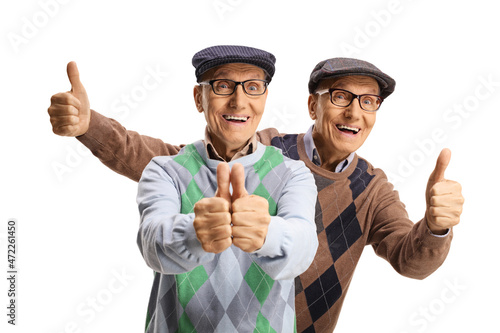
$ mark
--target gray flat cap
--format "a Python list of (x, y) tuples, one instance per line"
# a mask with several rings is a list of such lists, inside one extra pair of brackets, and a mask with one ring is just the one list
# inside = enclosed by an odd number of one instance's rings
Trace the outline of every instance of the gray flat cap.
[(395, 80), (381, 71), (371, 63), (361, 60), (350, 58), (332, 58), (318, 63), (311, 73), (308, 87), (311, 94), (316, 90), (320, 81), (326, 79), (345, 76), (359, 75), (372, 77), (378, 82), (380, 89), (380, 96), (385, 99), (387, 97), (395, 90)]
[(269, 52), (255, 48), (245, 46), (227, 45), (220, 45), (209, 47), (198, 52), (193, 56), (192, 63), (196, 69), (195, 74), (199, 83), (203, 74), (210, 69), (224, 64), (235, 63), (244, 63), (253, 65), (261, 68), (267, 73), (269, 83), (270, 82), (275, 72), (275, 56)]

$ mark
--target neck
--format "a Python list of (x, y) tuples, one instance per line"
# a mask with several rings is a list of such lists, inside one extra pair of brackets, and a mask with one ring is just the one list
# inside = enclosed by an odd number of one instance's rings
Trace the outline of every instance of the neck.
[(215, 136), (211, 136), (211, 138), (212, 144), (218, 155), (226, 161), (228, 162), (231, 161), (234, 156), (245, 147), (248, 142), (248, 141), (241, 144), (231, 145), (227, 145), (220, 141)]
[(346, 153), (340, 152), (334, 149), (329, 145), (323, 141), (322, 137), (315, 134), (313, 130), (313, 140), (321, 160), (321, 168), (331, 172), (335, 172), (336, 167), (350, 155), (350, 153)]

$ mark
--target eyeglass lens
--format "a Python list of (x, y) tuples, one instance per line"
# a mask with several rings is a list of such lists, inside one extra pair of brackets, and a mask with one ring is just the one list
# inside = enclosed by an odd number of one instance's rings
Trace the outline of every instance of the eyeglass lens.
[[(212, 82), (212, 86), (216, 94), (225, 95), (231, 95), (235, 90), (238, 83), (230, 80), (215, 80)], [(253, 80), (249, 80), (242, 83), (245, 92), (250, 95), (260, 95), (264, 93), (266, 89), (265, 81)]]
[[(381, 101), (381, 97), (374, 95), (359, 95), (358, 98), (359, 104), (361, 108), (367, 111), (376, 111), (380, 107)], [(349, 105), (355, 97), (352, 93), (342, 90), (333, 90), (331, 94), (331, 99), (332, 103), (338, 106), (345, 107)]]

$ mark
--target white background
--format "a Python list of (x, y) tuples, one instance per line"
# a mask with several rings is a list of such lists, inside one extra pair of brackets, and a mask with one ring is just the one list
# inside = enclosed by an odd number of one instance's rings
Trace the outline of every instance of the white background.
[[(396, 92), (385, 101), (377, 116), (377, 124), (359, 154), (389, 174), (415, 222), (424, 215), (424, 187), (441, 148), (450, 147), (453, 156), (446, 177), (461, 182), (466, 200), (460, 225), (455, 228), (452, 249), (441, 269), (422, 281), (403, 278), (367, 246), (355, 274), (335, 332), (494, 332), (498, 326), (498, 229), (498, 138), (500, 87), (498, 35), (500, 24), (492, 1), (371, 0), (359, 1), (254, 1), (232, 0), (166, 1), (25, 0), (0, 4), (1, 39), (0, 94), (2, 100), (0, 184), (0, 268), (7, 274), (7, 222), (10, 217), (18, 219), (18, 302), (16, 327), (7, 324), (7, 280), (0, 278), (1, 331), (54, 333), (71, 332), (142, 332), (153, 274), (142, 260), (135, 241), (139, 218), (135, 201), (136, 183), (106, 168), (74, 139), (53, 135), (47, 112), (51, 95), (71, 89), (66, 74), (66, 62), (77, 61), (93, 109), (120, 121), (126, 127), (171, 143), (188, 143), (203, 137), (204, 119), (195, 109), (191, 92), (195, 81), (191, 58), (196, 51), (215, 44), (241, 44), (269, 50), (278, 58), (261, 128), (272, 126), (287, 132), (304, 132), (312, 122), (307, 115), (307, 81), (314, 64), (329, 57), (347, 56), (368, 60), (397, 80)], [(155, 89), (146, 90), (142, 85), (150, 70), (162, 72)], [(130, 105), (124, 104), (127, 95), (133, 99)]]

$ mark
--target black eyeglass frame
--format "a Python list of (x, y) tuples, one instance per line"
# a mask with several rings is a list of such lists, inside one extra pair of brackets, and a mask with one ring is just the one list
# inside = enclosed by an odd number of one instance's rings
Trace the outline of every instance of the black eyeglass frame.
[[(373, 94), (366, 94), (358, 95), (351, 92), (347, 90), (338, 88), (328, 88), (330, 89), (325, 89), (317, 91), (316, 94), (322, 95), (323, 94), (327, 92), (329, 93), (330, 97), (330, 102), (335, 105), (341, 107), (347, 107), (351, 105), (353, 100), (357, 99), (359, 104), (361, 108), (362, 109), (367, 112), (375, 112), (379, 110), (381, 105), (384, 100), (381, 96)], [(333, 91), (343, 91), (348, 93), (352, 95), (353, 97), (349, 103), (350, 104), (344, 105), (339, 105), (333, 102)], [(380, 102), (377, 109), (373, 110), (368, 110), (363, 107), (361, 101), (361, 97), (363, 97), (364, 96), (372, 96), (377, 97), (380, 101)]]
[[(267, 87), (269, 84), (269, 82), (265, 80), (257, 79), (253, 79), (242, 81), (236, 81), (228, 79), (215, 79), (213, 80), (200, 82), (199, 84), (202, 85), (210, 85), (214, 94), (221, 96), (229, 96), (233, 94), (236, 90), (238, 85), (241, 85), (245, 93), (250, 96), (259, 96), (263, 95), (267, 91)], [(229, 81), (235, 83), (234, 87), (232, 92), (228, 94), (221, 94), (216, 92), (213, 83), (217, 81)], [(249, 94), (245, 88), (245, 82), (256, 81), (264, 82), (264, 90), (262, 93), (256, 94)]]

